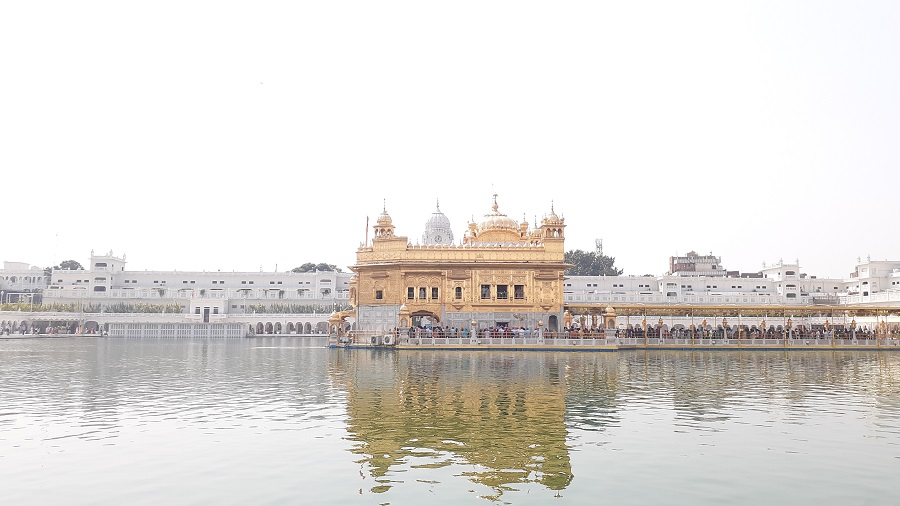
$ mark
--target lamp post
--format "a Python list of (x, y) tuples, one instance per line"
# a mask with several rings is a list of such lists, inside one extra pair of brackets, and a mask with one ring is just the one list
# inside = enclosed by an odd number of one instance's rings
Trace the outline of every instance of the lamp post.
[(539, 320), (538, 323), (538, 336), (540, 341), (543, 342), (543, 328), (544, 324), (543, 320)]
[(727, 340), (728, 336), (727, 331), (727, 322), (728, 324), (727, 318), (723, 318), (722, 324), (723, 328), (723, 339)]
[(642, 322), (642, 332), (645, 338), (645, 348), (648, 344), (648, 333), (647, 328), (646, 313), (643, 317)]
[(472, 339), (476, 340), (475, 342), (477, 342), (477, 321), (478, 320), (472, 319), (470, 323), (472, 328)]
[(663, 324), (663, 319), (661, 316), (658, 321), (658, 340), (661, 344), (663, 340), (663, 332), (662, 328)]

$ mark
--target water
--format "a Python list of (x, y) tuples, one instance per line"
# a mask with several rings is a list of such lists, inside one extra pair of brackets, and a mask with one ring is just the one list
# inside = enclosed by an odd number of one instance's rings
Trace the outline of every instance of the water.
[(900, 467), (900, 352), (754, 351), (592, 352), (422, 351), (338, 350), (302, 347), (291, 337), (244, 339), (21, 339), (0, 341), (0, 504), (458, 504), (462, 503), (557, 504), (898, 504), (900, 489), (893, 484)]

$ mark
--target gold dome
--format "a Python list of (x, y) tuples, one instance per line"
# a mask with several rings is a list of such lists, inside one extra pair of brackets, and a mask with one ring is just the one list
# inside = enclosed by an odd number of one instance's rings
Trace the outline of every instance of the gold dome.
[(379, 216), (377, 219), (377, 224), (380, 226), (388, 226), (392, 225), (392, 219), (385, 209)]
[(556, 215), (553, 204), (551, 201), (551, 210), (549, 215), (542, 219), (542, 224), (544, 225), (557, 226), (563, 224), (565, 221)]
[(521, 232), (519, 228), (519, 224), (513, 219), (498, 211), (497, 194), (494, 194), (492, 208), (491, 212), (484, 215), (484, 218), (478, 226), (476, 238), (478, 242), (495, 242), (499, 243), (512, 242), (519, 242), (521, 239)]

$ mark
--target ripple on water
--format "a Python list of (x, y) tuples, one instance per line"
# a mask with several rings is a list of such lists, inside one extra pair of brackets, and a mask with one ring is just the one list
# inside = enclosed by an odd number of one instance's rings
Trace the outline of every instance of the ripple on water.
[(544, 504), (554, 497), (580, 504), (601, 498), (614, 503), (741, 503), (830, 502), (854, 490), (849, 502), (892, 503), (900, 501), (900, 493), (891, 486), (900, 455), (900, 364), (894, 354), (803, 352), (625, 352), (619, 353), (393, 352), (310, 349), (279, 338), (257, 347), (252, 340), (94, 340), (86, 341), (22, 342), (0, 349), (0, 384), (5, 385), (0, 420), (0, 462), (16, 462), (0, 469), (0, 500), (5, 503), (268, 503), (304, 501), (318, 503), (460, 503), (480, 497), (499, 502)]

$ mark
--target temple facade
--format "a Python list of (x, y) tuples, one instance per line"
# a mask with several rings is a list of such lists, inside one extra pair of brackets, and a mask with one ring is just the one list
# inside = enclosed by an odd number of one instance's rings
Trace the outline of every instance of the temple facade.
[[(378, 218), (372, 241), (359, 247), (350, 285), (350, 300), (355, 309), (357, 330), (381, 332), (412, 327), (477, 328), (503, 327), (557, 330), (561, 327), (563, 312), (563, 273), (568, 266), (564, 259), (565, 222), (553, 210), (531, 228), (527, 222), (520, 223), (500, 212), (495, 193), (491, 207), (480, 222), (471, 221), (461, 242), (457, 244), (429, 241), (422, 245), (412, 245), (407, 237), (396, 234), (390, 215), (385, 209)], [(441, 228), (450, 228), (441, 218)]]

